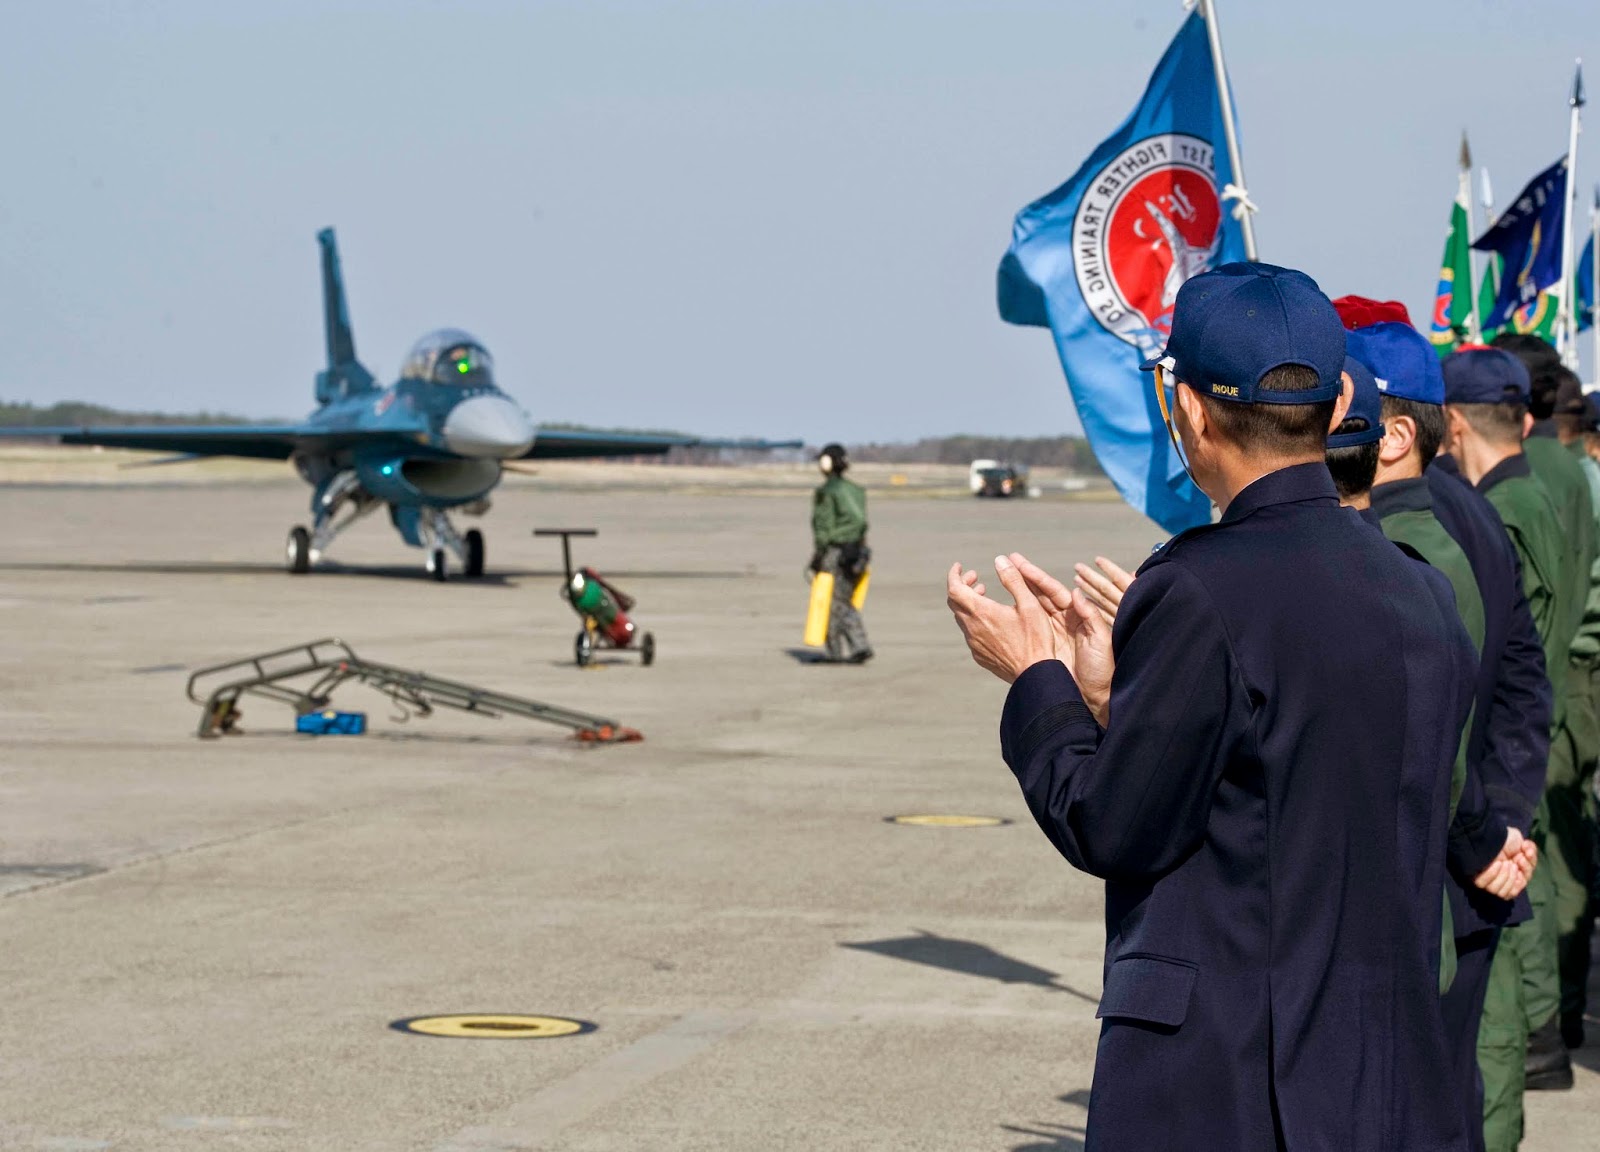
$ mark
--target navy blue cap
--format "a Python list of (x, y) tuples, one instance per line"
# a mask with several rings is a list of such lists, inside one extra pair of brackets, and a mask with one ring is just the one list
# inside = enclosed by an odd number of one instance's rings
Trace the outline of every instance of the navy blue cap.
[[(1266, 263), (1229, 263), (1184, 281), (1176, 296), (1171, 335), (1163, 354), (1142, 364), (1146, 371), (1161, 365), (1200, 394), (1241, 403), (1306, 404), (1329, 400), (1341, 394), (1346, 331), (1331, 302), (1306, 274)], [(1260, 380), (1273, 369), (1289, 364), (1306, 366), (1316, 372), (1321, 386), (1308, 391), (1283, 391), (1260, 388)]]
[(1528, 370), (1515, 355), (1503, 349), (1477, 346), (1458, 351), (1445, 359), (1442, 366), (1446, 402), (1453, 404), (1475, 404), (1528, 403), (1531, 392)]
[(1366, 427), (1359, 431), (1330, 434), (1327, 439), (1327, 448), (1353, 447), (1375, 442), (1383, 438), (1385, 430), (1381, 420), (1382, 395), (1372, 372), (1363, 363), (1351, 356), (1346, 356), (1343, 370), (1351, 377), (1353, 385), (1352, 400), (1344, 420), (1360, 419), (1366, 421)]
[(1434, 405), (1443, 405), (1445, 398), (1445, 387), (1438, 354), (1430, 342), (1409, 325), (1396, 322), (1380, 322), (1351, 331), (1347, 336), (1347, 352), (1371, 370), (1380, 393), (1398, 398)]
[(1591, 392), (1584, 395), (1586, 411), (1587, 425), (1586, 430), (1592, 431), (1600, 430), (1600, 392)]

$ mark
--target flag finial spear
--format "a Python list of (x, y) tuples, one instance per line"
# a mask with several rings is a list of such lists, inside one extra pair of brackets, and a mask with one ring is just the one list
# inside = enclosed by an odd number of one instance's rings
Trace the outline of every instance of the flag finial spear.
[(1572, 94), (1569, 100), (1569, 106), (1573, 108), (1581, 108), (1585, 106), (1586, 101), (1581, 68), (1581, 57), (1576, 63), (1574, 82)]
[(1472, 161), (1470, 147), (1466, 130), (1463, 129), (1461, 140), (1459, 159), (1460, 168), (1464, 171), (1470, 171), (1472, 165)]

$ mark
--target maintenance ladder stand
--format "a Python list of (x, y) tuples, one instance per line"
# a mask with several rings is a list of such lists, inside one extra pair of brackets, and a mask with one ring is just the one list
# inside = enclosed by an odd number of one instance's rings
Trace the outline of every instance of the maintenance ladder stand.
[[(247, 693), (286, 704), (300, 716), (326, 709), (335, 690), (349, 681), (362, 683), (389, 697), (402, 711), (401, 719), (430, 715), (435, 707), (444, 707), (494, 718), (511, 715), (567, 727), (579, 741), (602, 743), (638, 741), (641, 734), (614, 721), (428, 674), (361, 659), (344, 641), (327, 638), (197, 670), (189, 679), (186, 690), (189, 699), (203, 707), (198, 733), (203, 739), (234, 733), (240, 713), (236, 702)], [(290, 681), (315, 675), (310, 684), (294, 685)], [(202, 682), (211, 689), (203, 697)]]

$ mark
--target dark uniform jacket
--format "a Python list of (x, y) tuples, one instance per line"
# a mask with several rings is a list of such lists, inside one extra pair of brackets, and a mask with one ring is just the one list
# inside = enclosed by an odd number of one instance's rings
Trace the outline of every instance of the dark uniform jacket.
[(1107, 949), (1099, 1044), (1087, 1127), (1087, 1152), (1456, 1152), (1467, 1147), (1438, 1008), (1437, 974), (1450, 768), (1467, 711), (1475, 652), (1454, 611), (1447, 581), (1411, 559), (1339, 501), (1321, 462), (1281, 469), (1236, 496), (1220, 522), (1179, 535), (1145, 563), (1117, 612), (1109, 728), (1098, 727), (1061, 662), (1040, 661), (1013, 684), (1002, 721), (1002, 750), (1039, 825), (1071, 864), (1106, 879)]
[[(1484, 607), (1484, 637), (1469, 744), (1469, 763), (1476, 765), (1491, 806), (1504, 823), (1527, 834), (1543, 791), (1550, 740), (1552, 700), (1543, 647), (1524, 592), (1521, 563), (1493, 506), (1460, 476), (1453, 460), (1447, 456), (1436, 459), (1425, 471), (1435, 514), (1470, 561)], [(1508, 903), (1471, 888), (1453, 893), (1452, 910), (1457, 937), (1489, 927), (1523, 922), (1531, 917), (1531, 906), (1525, 894)]]

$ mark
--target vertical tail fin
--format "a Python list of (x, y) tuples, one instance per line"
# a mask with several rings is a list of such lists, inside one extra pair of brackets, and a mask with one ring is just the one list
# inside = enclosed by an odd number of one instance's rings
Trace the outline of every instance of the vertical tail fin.
[(344, 289), (335, 235), (332, 228), (325, 228), (316, 235), (320, 246), (325, 332), (328, 361), (328, 369), (318, 374), (316, 392), (319, 403), (325, 404), (351, 394), (373, 390), (377, 386), (374, 377), (357, 359)]

